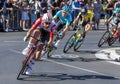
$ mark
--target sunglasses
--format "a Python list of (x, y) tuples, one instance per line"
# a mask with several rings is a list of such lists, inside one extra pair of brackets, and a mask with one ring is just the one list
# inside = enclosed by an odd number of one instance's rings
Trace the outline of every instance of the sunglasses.
[(52, 23), (48, 22), (45, 22), (46, 25), (50, 25)]
[(64, 14), (68, 14), (68, 12), (64, 11), (63, 12)]

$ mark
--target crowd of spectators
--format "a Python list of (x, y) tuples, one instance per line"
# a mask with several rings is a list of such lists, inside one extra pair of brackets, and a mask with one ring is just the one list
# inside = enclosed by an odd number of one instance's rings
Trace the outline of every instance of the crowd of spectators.
[[(94, 11), (94, 14), (96, 14), (96, 18), (101, 17), (101, 14), (105, 15), (105, 11), (103, 11), (103, 9), (107, 10), (107, 13), (109, 13), (109, 9), (107, 9), (103, 6), (107, 6), (105, 5), (110, 3), (107, 2), (112, 1), (113, 1), (112, 3), (113, 5), (109, 6), (111, 7), (113, 6), (114, 9), (114, 2), (115, 3), (119, 1), (120, 0), (0, 0), (0, 29), (2, 28), (3, 30), (7, 32), (13, 30), (13, 31), (16, 30), (22, 31), (20, 30), (26, 31), (30, 28), (35, 21), (35, 20), (41, 16), (45, 13), (48, 12), (52, 12), (50, 13), (54, 16), (58, 10), (60, 10), (63, 6), (67, 4), (68, 5), (70, 6), (71, 10), (72, 11), (70, 11), (73, 17), (73, 21), (75, 19), (81, 7), (86, 6), (84, 5), (88, 6), (88, 9), (90, 9)], [(99, 23), (97, 23), (97, 27), (99, 28)], [(95, 19), (93, 20), (97, 22)], [(109, 17), (108, 15), (107, 18)]]

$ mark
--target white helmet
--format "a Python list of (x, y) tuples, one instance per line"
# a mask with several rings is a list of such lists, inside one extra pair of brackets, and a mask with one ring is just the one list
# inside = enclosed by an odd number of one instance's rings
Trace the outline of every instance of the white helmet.
[(43, 22), (50, 22), (51, 24), (52, 20), (52, 16), (51, 13), (45, 13), (42, 18)]

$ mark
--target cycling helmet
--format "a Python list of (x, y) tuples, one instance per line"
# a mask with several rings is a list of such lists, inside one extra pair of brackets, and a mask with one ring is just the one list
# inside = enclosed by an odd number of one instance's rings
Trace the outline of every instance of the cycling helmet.
[(51, 13), (45, 13), (42, 18), (43, 22), (52, 22), (52, 17)]
[(66, 5), (62, 7), (62, 10), (67, 11), (65, 12), (69, 12), (70, 9), (69, 6)]
[(81, 11), (81, 12), (82, 15), (86, 15), (87, 13), (87, 9), (86, 8), (82, 8)]

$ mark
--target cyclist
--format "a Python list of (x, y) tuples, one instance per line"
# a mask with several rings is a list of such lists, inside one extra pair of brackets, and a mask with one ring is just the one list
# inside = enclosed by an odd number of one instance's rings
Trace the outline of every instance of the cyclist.
[(117, 31), (119, 31), (114, 34), (114, 37), (118, 37), (116, 36), (120, 35), (120, 8), (116, 8), (113, 13), (111, 17), (105, 22), (107, 24), (111, 22), (112, 27), (117, 28)]
[[(69, 12), (70, 9), (69, 6), (66, 5), (62, 7), (62, 10), (58, 11), (53, 18), (55, 22), (59, 22), (59, 24), (57, 25), (57, 29), (56, 30), (58, 31), (62, 29), (63, 29), (63, 30), (61, 34), (61, 39), (64, 37), (69, 28), (70, 24), (72, 20), (72, 17), (70, 13)], [(59, 42), (61, 41), (59, 39), (58, 43), (56, 43), (55, 47), (57, 47)], [(65, 27), (65, 28), (62, 27), (66, 26)], [(59, 21), (58, 20), (59, 18)]]
[[(113, 0), (107, 0), (108, 2), (106, 5), (105, 9), (106, 13), (106, 20), (108, 20), (111, 16), (113, 14), (114, 4)], [(107, 29), (109, 29), (109, 25), (107, 23), (106, 27), (107, 25)]]
[(34, 24), (32, 26), (30, 30), (29, 28), (29, 30), (24, 38), (25, 43), (29, 38), (29, 41), (28, 46), (21, 52), (25, 55), (26, 55), (30, 49), (34, 46), (35, 42), (37, 42), (38, 39), (40, 39), (40, 41), (44, 44), (42, 45), (41, 45), (38, 47), (34, 57), (32, 60), (33, 61), (28, 65), (28, 69), (27, 69), (25, 74), (29, 75), (32, 70), (32, 64), (35, 64), (33, 63), (32, 62), (35, 62), (34, 59), (37, 61), (38, 60), (39, 60), (41, 53), (44, 47), (44, 45), (47, 41), (47, 45), (50, 46), (52, 42), (55, 30), (56, 25), (55, 24), (52, 20), (52, 15), (49, 13), (45, 13), (43, 16), (43, 17), (38, 18)]
[(84, 29), (85, 27), (84, 37), (86, 34), (86, 32), (87, 34), (90, 29), (91, 29), (92, 25), (91, 26), (92, 22), (91, 16), (89, 16), (89, 14), (87, 12), (87, 8), (83, 7), (85, 8), (82, 8), (78, 15), (73, 22), (74, 25), (77, 25), (80, 20), (80, 24), (81, 24)]

